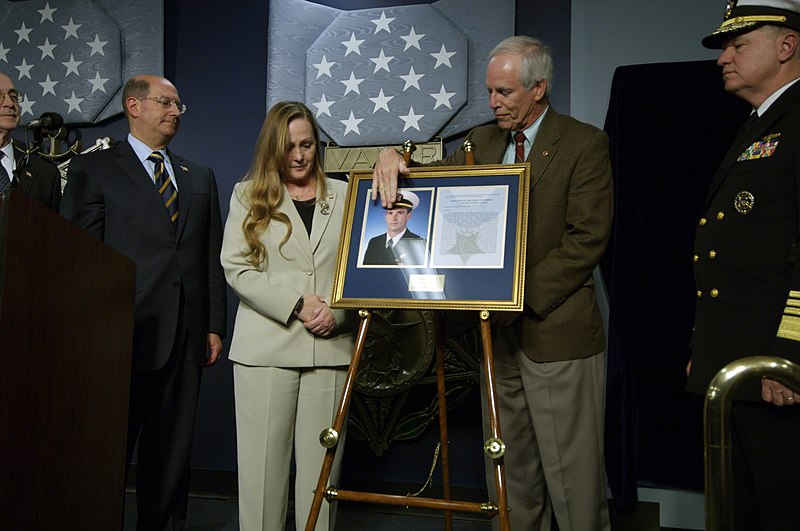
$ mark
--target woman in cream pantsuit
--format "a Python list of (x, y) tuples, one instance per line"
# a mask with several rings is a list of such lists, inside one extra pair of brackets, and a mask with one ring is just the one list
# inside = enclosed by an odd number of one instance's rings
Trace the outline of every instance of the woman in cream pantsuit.
[[(259, 135), (251, 168), (232, 196), (224, 236), (221, 258), (227, 280), (240, 299), (229, 356), (234, 363), (234, 384), (236, 408), (240, 528), (245, 531), (258, 530), (283, 531), (286, 519), (290, 466), (293, 450), (296, 464), (295, 509), (296, 529), (304, 529), (325, 452), (318, 439), (320, 431), (332, 425), (353, 348), (353, 336), (348, 331), (348, 313), (329, 308), (326, 302), (331, 295), (347, 184), (325, 177), (316, 153), (319, 145), (318, 127), (312, 114), (301, 102), (279, 102), (269, 111)], [(335, 504), (323, 503), (316, 530), (333, 530), (335, 526)], [(337, 484), (343, 441), (341, 438), (330, 481)]]

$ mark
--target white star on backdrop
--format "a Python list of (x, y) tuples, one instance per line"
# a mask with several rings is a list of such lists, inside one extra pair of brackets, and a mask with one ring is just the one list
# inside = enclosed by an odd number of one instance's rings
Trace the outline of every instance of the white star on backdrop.
[(71, 97), (63, 100), (68, 104), (69, 108), (68, 112), (72, 112), (73, 110), (79, 113), (81, 112), (80, 104), (85, 99), (76, 97), (75, 91), (72, 91)]
[(358, 126), (364, 119), (355, 119), (353, 111), (350, 111), (349, 118), (346, 120), (340, 120), (341, 123), (345, 125), (346, 128), (344, 133), (345, 137), (349, 132), (353, 132), (357, 134), (361, 134), (360, 133)]
[(13, 30), (18, 34), (18, 38), (17, 45), (23, 41), (31, 42), (29, 36), (29, 35), (33, 28), (26, 28), (24, 21), (19, 30)]
[(42, 97), (49, 93), (56, 95), (55, 90), (55, 85), (59, 83), (58, 81), (52, 81), (50, 78), (50, 74), (48, 73), (44, 82), (37, 83), (42, 86), (43, 90)]
[(49, 38), (45, 38), (44, 44), (36, 47), (41, 50), (42, 54), (40, 59), (44, 59), (44, 58), (49, 56), (50, 58), (55, 59), (53, 55), (53, 51), (58, 45), (49, 43)]
[(354, 92), (360, 95), (359, 85), (364, 81), (364, 77), (359, 79), (355, 78), (354, 72), (351, 71), (350, 78), (346, 80), (341, 80), (340, 82), (345, 85), (346, 89), (344, 95), (346, 95), (350, 92)]
[(21, 79), (24, 77), (31, 79), (30, 71), (34, 65), (27, 64), (26, 60), (23, 56), (22, 63), (19, 65), (15, 66), (20, 73), (18, 77)]
[(65, 77), (73, 73), (77, 76), (80, 77), (78, 70), (78, 66), (84, 61), (76, 61), (74, 58), (74, 54), (70, 53), (70, 61), (61, 63), (66, 67)]
[(455, 92), (446, 92), (445, 89), (444, 84), (442, 84), (439, 93), (434, 94), (430, 94), (436, 101), (434, 108), (435, 109), (443, 105), (450, 109), (452, 108), (450, 102), (450, 98), (456, 94)]
[(55, 12), (58, 8), (50, 8), (48, 1), (44, 8), (40, 10), (36, 10), (41, 14), (40, 24), (45, 21), (54, 22), (52, 17)]
[(20, 115), (29, 114), (33, 115), (32, 107), (36, 102), (36, 100), (30, 100), (29, 96), (25, 96), (20, 98), (19, 104), (20, 104)]
[(323, 93), (320, 101), (312, 104), (317, 108), (317, 112), (315, 116), (316, 118), (323, 114), (327, 114), (331, 118), (330, 107), (335, 101), (331, 100), (327, 100), (325, 94)]
[(385, 31), (388, 33), (392, 33), (389, 27), (389, 23), (395, 20), (395, 18), (387, 18), (383, 10), (379, 19), (373, 19), (370, 21), (376, 25), (375, 34), (379, 33), (381, 31)]
[(90, 57), (97, 53), (105, 57), (105, 54), (103, 48), (109, 41), (99, 41), (99, 35), (95, 33), (95, 37), (94, 41), (85, 43), (91, 48)]
[(325, 55), (323, 53), (322, 62), (313, 64), (313, 66), (317, 68), (318, 72), (316, 78), (318, 79), (323, 75), (327, 75), (328, 77), (332, 77), (330, 70), (332, 66), (336, 64), (335, 62), (328, 62)]
[(404, 91), (413, 86), (418, 90), (420, 89), (418, 82), (426, 74), (416, 74), (412, 65), (408, 74), (398, 76), (406, 82), (403, 89)]
[(395, 58), (392, 56), (385, 56), (383, 48), (381, 50), (379, 56), (375, 58), (370, 58), (370, 62), (371, 61), (375, 63), (373, 74), (378, 72), (380, 70), (384, 70), (390, 72), (388, 62)]
[(421, 51), (419, 42), (426, 34), (416, 34), (413, 25), (409, 34), (401, 37), (406, 43), (404, 49), (406, 52), (410, 47), (414, 47)]
[(418, 122), (425, 114), (416, 115), (414, 111), (413, 107), (410, 107), (409, 113), (404, 116), (399, 116), (404, 122), (405, 124), (403, 128), (404, 133), (408, 129), (412, 127), (419, 131), (420, 130)]
[(436, 53), (429, 54), (436, 59), (436, 63), (434, 66), (434, 70), (441, 65), (445, 65), (448, 67), (452, 68), (450, 61), (450, 58), (455, 55), (455, 52), (447, 52), (444, 44), (442, 44), (440, 51)]
[(394, 96), (385, 96), (382, 88), (381, 88), (378, 96), (369, 98), (375, 105), (373, 110), (373, 114), (377, 112), (380, 109), (384, 109), (389, 113), (388, 102), (394, 98)]
[(352, 52), (360, 56), (360, 46), (364, 41), (364, 39), (356, 39), (354, 33), (352, 33), (349, 41), (340, 42), (346, 46), (345, 57)]
[(65, 30), (66, 34), (65, 35), (64, 40), (68, 39), (69, 37), (73, 37), (78, 40), (77, 30), (83, 25), (81, 24), (75, 24), (72, 17), (70, 17), (68, 25), (62, 25), (61, 27)]
[(107, 78), (101, 78), (99, 71), (97, 71), (94, 79), (88, 79), (92, 86), (92, 93), (93, 93), (99, 90), (100, 91), (106, 94), (105, 83), (110, 80)]

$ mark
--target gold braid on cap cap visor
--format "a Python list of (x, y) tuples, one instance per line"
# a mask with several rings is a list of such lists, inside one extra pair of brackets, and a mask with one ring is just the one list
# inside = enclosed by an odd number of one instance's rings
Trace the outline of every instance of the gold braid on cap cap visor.
[(787, 21), (787, 17), (780, 15), (753, 15), (751, 16), (737, 16), (724, 21), (718, 30), (712, 34), (725, 33), (738, 30), (744, 28), (757, 24), (784, 23)]

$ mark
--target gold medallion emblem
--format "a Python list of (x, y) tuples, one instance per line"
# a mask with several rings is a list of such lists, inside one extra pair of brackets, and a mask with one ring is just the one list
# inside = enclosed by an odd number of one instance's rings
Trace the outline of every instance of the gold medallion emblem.
[(737, 212), (741, 214), (748, 214), (752, 210), (754, 206), (755, 198), (752, 193), (746, 191), (742, 191), (736, 194), (734, 202), (734, 206)]
[(397, 310), (376, 310), (373, 314), (367, 335), (364, 349), (365, 353), (360, 362), (355, 382), (355, 390), (368, 396), (381, 397), (395, 395), (412, 387), (423, 377), (433, 357), (434, 352), (433, 311)]

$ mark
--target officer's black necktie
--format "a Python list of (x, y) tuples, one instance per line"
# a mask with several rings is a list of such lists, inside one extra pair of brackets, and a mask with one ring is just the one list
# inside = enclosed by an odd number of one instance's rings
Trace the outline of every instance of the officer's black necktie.
[(3, 193), (11, 188), (11, 179), (9, 175), (2, 162), (5, 157), (6, 156), (4, 152), (0, 151), (0, 193)]

